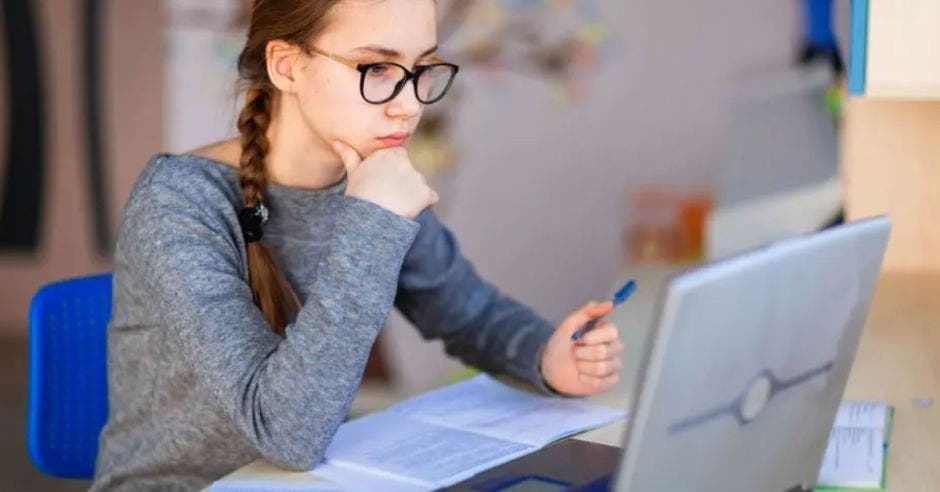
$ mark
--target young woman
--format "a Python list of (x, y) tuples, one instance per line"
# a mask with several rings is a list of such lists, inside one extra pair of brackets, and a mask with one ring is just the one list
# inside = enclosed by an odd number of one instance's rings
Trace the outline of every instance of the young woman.
[(393, 304), (426, 336), (443, 339), (448, 353), (481, 369), (530, 381), (542, 391), (585, 396), (609, 389), (617, 382), (623, 348), (614, 325), (604, 321), (575, 344), (569, 337), (583, 322), (610, 312), (611, 303), (591, 302), (575, 310), (556, 328), (479, 278), (430, 207), (438, 197), (413, 167), (403, 146), (421, 118), (423, 106), (443, 98), (458, 69), (436, 57), (436, 1), (428, 0), (257, 0), (253, 8), (247, 43), (239, 59), (239, 71), (247, 86), (247, 100), (238, 120), (239, 137), (183, 154), (159, 154), (145, 168), (126, 205), (115, 255), (113, 312), (109, 330), (109, 418), (101, 435), (94, 490), (197, 489), (260, 457), (295, 471), (311, 469), (319, 461), (353, 401), (371, 347)]

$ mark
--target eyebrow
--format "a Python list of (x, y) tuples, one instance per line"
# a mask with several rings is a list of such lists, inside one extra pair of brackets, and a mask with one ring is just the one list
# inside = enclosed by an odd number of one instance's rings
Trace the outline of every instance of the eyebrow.
[[(352, 51), (366, 51), (393, 58), (403, 58), (403, 55), (399, 52), (393, 49), (375, 45), (368, 45), (366, 46), (362, 46), (355, 49)], [(438, 45), (435, 45), (421, 54), (418, 58), (422, 58), (433, 53), (438, 50)]]

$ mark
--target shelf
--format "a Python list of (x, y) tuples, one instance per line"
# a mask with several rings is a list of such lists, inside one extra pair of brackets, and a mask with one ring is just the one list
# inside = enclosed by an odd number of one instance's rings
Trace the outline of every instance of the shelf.
[(853, 0), (848, 78), (850, 94), (875, 98), (927, 100), (940, 100), (940, 0)]

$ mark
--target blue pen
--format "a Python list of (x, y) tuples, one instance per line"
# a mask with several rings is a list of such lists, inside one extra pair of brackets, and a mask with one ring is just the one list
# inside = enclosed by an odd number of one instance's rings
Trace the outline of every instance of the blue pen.
[[(628, 299), (635, 291), (637, 287), (636, 280), (630, 279), (614, 294), (613, 303), (615, 307)], [(586, 333), (590, 330), (602, 319), (598, 317), (587, 322), (578, 329), (571, 337), (571, 341), (577, 341)]]

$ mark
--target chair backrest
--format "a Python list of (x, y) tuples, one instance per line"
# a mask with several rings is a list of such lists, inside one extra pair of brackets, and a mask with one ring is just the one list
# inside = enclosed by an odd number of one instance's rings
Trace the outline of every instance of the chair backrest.
[(93, 477), (98, 447), (98, 437), (107, 416), (107, 366), (106, 329), (111, 313), (112, 274), (108, 273), (54, 282), (40, 288), (33, 297), (29, 313), (29, 390), (27, 439), (30, 458), (41, 472), (55, 477), (84, 479)]

